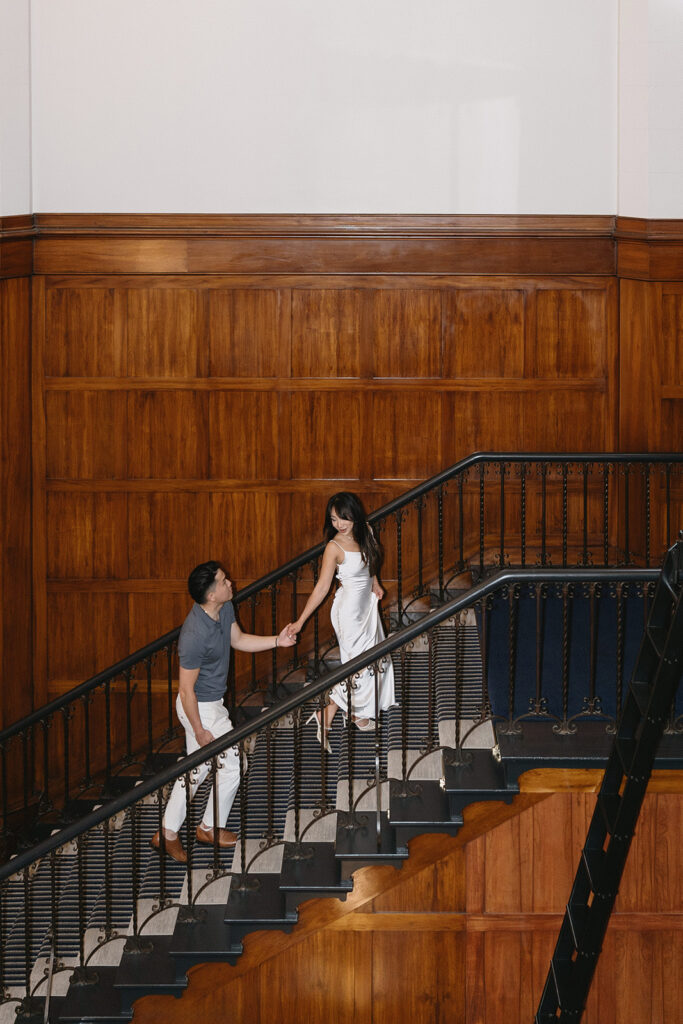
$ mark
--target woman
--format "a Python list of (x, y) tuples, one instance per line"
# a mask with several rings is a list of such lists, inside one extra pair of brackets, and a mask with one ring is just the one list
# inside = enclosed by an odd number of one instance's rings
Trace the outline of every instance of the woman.
[[(328, 541), (323, 554), (320, 576), (298, 620), (287, 627), (292, 636), (299, 632), (307, 620), (328, 594), (335, 572), (340, 584), (331, 607), (331, 619), (338, 641), (341, 663), (348, 662), (384, 639), (378, 603), (385, 593), (376, 578), (382, 556), (358, 495), (341, 491), (328, 500), (324, 524), (324, 537)], [(393, 667), (389, 658), (381, 664), (378, 681), (378, 709), (375, 702), (375, 669), (365, 669), (352, 681), (350, 718), (360, 730), (368, 731), (374, 728), (377, 711), (386, 709), (395, 703)], [(324, 713), (325, 750), (331, 751), (327, 735), (338, 708), (349, 715), (347, 682), (332, 687)], [(316, 720), (318, 739), (322, 744), (320, 713), (315, 711), (308, 721)]]

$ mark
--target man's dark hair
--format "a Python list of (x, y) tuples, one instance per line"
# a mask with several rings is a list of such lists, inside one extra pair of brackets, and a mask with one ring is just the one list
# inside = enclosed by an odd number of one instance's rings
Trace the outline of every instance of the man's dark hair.
[(208, 594), (214, 584), (217, 571), (224, 568), (220, 562), (211, 560), (200, 564), (193, 569), (188, 578), (188, 590), (190, 595), (197, 604), (204, 604)]

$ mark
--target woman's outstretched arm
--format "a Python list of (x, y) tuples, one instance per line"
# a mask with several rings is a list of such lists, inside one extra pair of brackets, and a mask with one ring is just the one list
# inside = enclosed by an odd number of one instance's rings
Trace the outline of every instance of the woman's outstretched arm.
[(327, 596), (335, 574), (336, 568), (339, 563), (338, 557), (342, 550), (331, 541), (327, 545), (323, 554), (320, 576), (306, 603), (303, 611), (296, 621), (290, 624), (287, 628), (292, 635), (298, 634), (307, 620)]

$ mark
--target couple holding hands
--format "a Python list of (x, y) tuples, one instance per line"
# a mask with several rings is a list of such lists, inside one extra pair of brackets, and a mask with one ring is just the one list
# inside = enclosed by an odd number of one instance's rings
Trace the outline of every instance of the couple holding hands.
[[(381, 554), (359, 497), (349, 492), (341, 492), (330, 497), (325, 514), (324, 529), (325, 546), (319, 578), (299, 618), (273, 637), (243, 633), (236, 621), (232, 603), (233, 587), (220, 563), (211, 560), (196, 567), (188, 578), (188, 591), (195, 602), (180, 631), (178, 643), (179, 667), (179, 690), (176, 702), (177, 715), (185, 730), (188, 755), (233, 728), (222, 699), (226, 689), (231, 647), (250, 653), (294, 645), (304, 624), (326, 597), (336, 573), (339, 584), (331, 609), (331, 619), (338, 642), (342, 664), (356, 657), (385, 638), (377, 605), (384, 592), (377, 579)], [(374, 729), (376, 713), (395, 704), (393, 670), (390, 659), (381, 666), (377, 682), (378, 708), (375, 699), (375, 675), (366, 668), (352, 684), (350, 706), (345, 682), (332, 687), (322, 718), (317, 710), (307, 720), (316, 724), (318, 739), (330, 753), (328, 732), (338, 708), (362, 731)], [(162, 829), (151, 838), (151, 846), (184, 864), (188, 858), (178, 836), (186, 811), (184, 778), (175, 781), (164, 815)], [(219, 822), (226, 823), (240, 780), (239, 751), (233, 746), (220, 757), (216, 779)], [(212, 792), (196, 834), (197, 842), (228, 847), (236, 845), (237, 835), (221, 826), (214, 831)], [(192, 797), (210, 769), (208, 763), (197, 770), (192, 785)]]

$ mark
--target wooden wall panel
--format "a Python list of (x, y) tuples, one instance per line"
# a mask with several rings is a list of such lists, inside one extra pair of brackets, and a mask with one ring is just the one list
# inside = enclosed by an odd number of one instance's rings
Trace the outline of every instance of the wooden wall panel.
[(535, 370), (537, 376), (555, 378), (586, 378), (605, 379), (608, 369), (606, 324), (607, 320), (606, 302), (607, 294), (604, 289), (562, 289), (540, 288), (536, 298), (536, 337)]
[(127, 303), (124, 318), (127, 341), (128, 373), (130, 377), (155, 378), (171, 377), (190, 378), (204, 375), (207, 361), (202, 318), (202, 298), (196, 290), (177, 288), (151, 288), (147, 289), (130, 289), (126, 296)]
[(320, 391), (295, 393), (292, 397), (292, 479), (344, 479), (351, 480), (359, 477), (359, 468), (361, 445), (367, 445), (368, 439), (362, 434), (361, 396), (353, 391), (342, 393)]
[(282, 354), (287, 355), (289, 294), (279, 289), (234, 288), (230, 289), (209, 289), (206, 294), (209, 312), (209, 375), (213, 377), (247, 377), (270, 378), (279, 376), (282, 371)]
[(280, 435), (279, 396), (272, 391), (256, 392), (230, 390), (221, 392), (215, 392), (209, 395), (209, 475), (211, 479), (260, 480), (274, 480), (278, 479), (280, 443), (287, 445), (287, 438)]
[(368, 305), (366, 292), (355, 288), (333, 289), (321, 287), (314, 289), (292, 289), (292, 342), (291, 373), (293, 377), (349, 378), (362, 376), (362, 353), (369, 345), (364, 314)]
[(129, 494), (128, 555), (130, 577), (134, 579), (153, 580), (166, 578), (177, 579), (186, 578), (193, 566), (210, 558), (210, 495), (206, 493), (195, 494), (185, 492)]
[(377, 479), (419, 480), (434, 474), (443, 466), (441, 424), (441, 396), (437, 393), (404, 393), (379, 392), (374, 395), (371, 415), (372, 423), (372, 436), (365, 441), (371, 441), (373, 457), (373, 476)]
[(113, 287), (101, 288), (57, 287), (46, 292), (45, 317), (50, 333), (50, 343), (45, 349), (45, 376), (100, 377), (116, 377), (125, 374), (126, 364), (122, 317), (116, 317), (117, 290)]
[(462, 288), (445, 291), (443, 301), (444, 344), (443, 375), (447, 378), (461, 379), (489, 377), (522, 379), (525, 375), (525, 335), (527, 290), (522, 288), (503, 288)]
[[(126, 443), (127, 439), (126, 398), (124, 393), (88, 390), (75, 390), (67, 392), (46, 392), (45, 399), (46, 446), (46, 479), (67, 480), (125, 479), (127, 475)], [(136, 428), (137, 452), (146, 447), (145, 439)]]
[(128, 646), (128, 612), (126, 595), (117, 593), (94, 593), (90, 590), (50, 594), (47, 610), (47, 638), (48, 678), (50, 682), (78, 679), (82, 680), (120, 660)]
[(31, 499), (31, 399), (30, 280), (24, 276), (0, 281), (0, 534), (2, 541), (0, 548), (0, 670), (4, 683), (0, 697), (0, 729), (31, 711), (34, 697), (31, 685), (33, 673), (32, 640), (32, 527), (30, 511)]
[(127, 403), (128, 476), (132, 479), (200, 480), (208, 477), (209, 454), (208, 439), (208, 394), (198, 391), (183, 390), (165, 392), (153, 391), (129, 392)]
[(441, 297), (438, 291), (416, 290), (387, 290), (376, 290), (372, 297), (371, 327), (374, 355), (374, 376), (395, 378), (436, 377), (441, 376)]
[[(56, 491), (47, 494), (47, 576), (50, 580), (78, 578), (125, 580), (130, 573), (137, 576), (130, 562), (128, 552), (128, 495), (119, 493), (68, 493)], [(146, 538), (154, 536), (152, 531)]]

